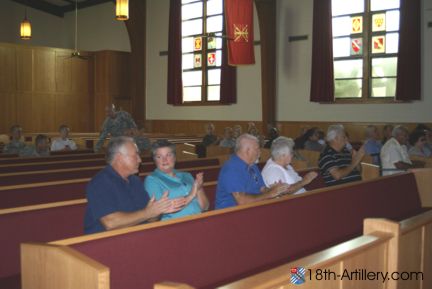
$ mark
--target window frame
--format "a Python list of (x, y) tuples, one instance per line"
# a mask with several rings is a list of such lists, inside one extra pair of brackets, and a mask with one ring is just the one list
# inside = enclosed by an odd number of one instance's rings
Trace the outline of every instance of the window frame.
[[(182, 65), (181, 70), (181, 77), (183, 81), (183, 71), (201, 71), (201, 75), (202, 79), (200, 87), (201, 87), (201, 100), (193, 101), (185, 101), (183, 92), (181, 98), (181, 105), (186, 106), (205, 106), (224, 105), (221, 101), (222, 73), (223, 65), (221, 60), (221, 66), (214, 66), (221, 70), (221, 77), (219, 83), (219, 100), (208, 100), (208, 87), (213, 85), (208, 85), (208, 72), (213, 68), (208, 66), (207, 59), (207, 54), (214, 51), (216, 53), (220, 50), (222, 59), (224, 57), (223, 52), (224, 54), (223, 48), (225, 40), (222, 38), (222, 48), (208, 49), (208, 40), (209, 36), (222, 37), (223, 31), (212, 33), (207, 33), (207, 17), (222, 16), (223, 27), (224, 25), (225, 17), (223, 8), (222, 13), (209, 15), (206, 14), (207, 8), (207, 0), (193, 0), (187, 3), (181, 4), (181, 9), (183, 9), (183, 5), (186, 5), (199, 2), (203, 3), (202, 7), (203, 11), (202, 17), (190, 18), (184, 21), (189, 21), (198, 19), (202, 19), (202, 34), (198, 35), (194, 34), (185, 36), (181, 35), (181, 39), (191, 37), (193, 38), (201, 35), (201, 44), (202, 48), (200, 52), (201, 54), (201, 69), (192, 68), (184, 70)], [(183, 54), (189, 54), (196, 55), (195, 51), (183, 53), (182, 47), (180, 47), (181, 52), (180, 53), (183, 61)], [(182, 81), (182, 93), (184, 90), (184, 86)], [(197, 86), (186, 86), (189, 87), (199, 87)], [(183, 25), (183, 20), (180, 21)], [(222, 6), (223, 4), (224, 0), (222, 0)]]
[[(334, 103), (345, 103), (349, 104), (366, 103), (376, 104), (383, 103), (401, 103), (405, 101), (396, 100), (396, 87), (395, 88), (395, 96), (375, 97), (372, 96), (372, 81), (378, 77), (372, 77), (372, 60), (375, 58), (387, 58), (396, 57), (399, 61), (399, 52), (400, 44), (398, 47), (398, 53), (372, 53), (371, 45), (372, 37), (374, 36), (385, 35), (393, 31), (378, 31), (374, 32), (372, 30), (372, 18), (373, 14), (381, 13), (385, 13), (389, 11), (399, 11), (399, 24), (400, 22), (400, 11), (401, 7), (384, 10), (371, 11), (371, 0), (363, 0), (365, 7), (364, 12), (358, 13), (346, 14), (334, 16), (332, 15), (332, 19), (346, 16), (351, 17), (362, 16), (363, 20), (363, 31), (358, 37), (354, 34), (332, 37), (332, 43), (334, 39), (346, 37), (353, 38), (361, 38), (363, 43), (363, 51), (362, 55), (353, 55), (342, 57), (333, 57), (333, 66), (336, 60), (347, 60), (362, 59), (363, 63), (362, 80), (362, 93), (361, 97), (348, 97), (340, 98), (336, 97), (336, 82), (337, 78), (333, 74), (333, 78), (335, 89), (334, 94)], [(396, 86), (397, 84), (398, 74), (394, 77), (388, 77), (396, 80)], [(398, 30), (393, 32), (397, 32), (400, 39), (400, 25)], [(350, 79), (348, 78), (340, 78), (343, 79)]]

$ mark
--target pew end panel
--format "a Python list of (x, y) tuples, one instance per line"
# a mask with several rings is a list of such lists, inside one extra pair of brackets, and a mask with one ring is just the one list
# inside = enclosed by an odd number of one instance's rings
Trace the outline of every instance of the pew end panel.
[(432, 272), (432, 211), (430, 210), (399, 222), (382, 219), (365, 219), (364, 224), (364, 230), (365, 234), (378, 231), (392, 234), (393, 236), (389, 243), (388, 264), (387, 272), (396, 272), (400, 273), (404, 272), (415, 273), (420, 273), (423, 275), (412, 275), (413, 278), (397, 282), (396, 280), (389, 280), (391, 285), (387, 289), (393, 289), (432, 288), (432, 277), (429, 272)]
[(66, 246), (61, 246), (32, 243), (25, 243), (21, 245), (21, 257), (22, 289), (58, 288), (67, 289), (86, 288), (101, 289), (109, 289), (110, 285), (109, 279), (110, 275), (109, 268)]
[(412, 172), (414, 173), (422, 205), (422, 207), (427, 207), (432, 208), (432, 168), (425, 168), (423, 169), (413, 169)]
[[(385, 288), (382, 281), (351, 281), (346, 278), (337, 277), (337, 275), (341, 276), (346, 272), (352, 272), (361, 268), (366, 268), (371, 271), (385, 271), (387, 263), (386, 258), (388, 247), (388, 243), (392, 235), (387, 233), (375, 232), (375, 233), (358, 237), (300, 259), (226, 285), (218, 288), (221, 289), (250, 289), (291, 288), (324, 289), (328, 288), (351, 289), (357, 288), (368, 289), (374, 289)], [(291, 269), (301, 267), (306, 269), (305, 276), (306, 282), (300, 285), (291, 284)], [(327, 274), (327, 280), (318, 280), (322, 275), (316, 275), (321, 272), (317, 270), (326, 270), (333, 273)]]
[(363, 162), (361, 164), (361, 174), (362, 180), (367, 180), (374, 179), (380, 177), (380, 167), (371, 163)]

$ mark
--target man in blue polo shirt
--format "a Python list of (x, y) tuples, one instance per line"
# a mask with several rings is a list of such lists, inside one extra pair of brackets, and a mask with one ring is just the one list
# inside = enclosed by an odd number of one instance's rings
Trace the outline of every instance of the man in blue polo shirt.
[(283, 193), (288, 191), (289, 185), (280, 183), (275, 185), (270, 188), (266, 188), (261, 174), (256, 163), (260, 155), (260, 151), (259, 142), (257, 138), (249, 134), (244, 134), (236, 139), (235, 153), (230, 158), (222, 167), (219, 175), (216, 193), (216, 209), (220, 209), (272, 198), (276, 197)]
[(172, 213), (181, 209), (185, 204), (185, 198), (171, 199), (168, 198), (168, 192), (164, 193), (161, 199), (155, 201), (154, 195), (150, 198), (143, 186), (141, 179), (137, 175), (141, 161), (137, 147), (132, 138), (126, 137), (119, 137), (112, 139), (108, 146), (106, 156), (108, 165), (93, 178), (87, 186), (86, 193), (88, 202), (84, 222), (84, 230), (86, 234), (100, 232), (135, 225), (149, 221), (164, 213)]

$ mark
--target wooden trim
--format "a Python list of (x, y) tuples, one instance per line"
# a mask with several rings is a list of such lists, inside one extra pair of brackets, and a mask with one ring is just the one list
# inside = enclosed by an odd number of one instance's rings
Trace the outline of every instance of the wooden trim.
[(110, 289), (110, 273), (109, 268), (98, 262), (77, 251), (67, 247), (55, 246), (44, 244), (25, 243), (21, 245), (21, 263), (22, 289), (53, 288), (72, 289), (81, 288)]
[(411, 170), (414, 174), (416, 179), (417, 185), (421, 200), (422, 206), (423, 207), (432, 207), (432, 174), (431, 176), (432, 169), (430, 168), (427, 168), (423, 169), (415, 169)]
[(362, 180), (367, 180), (374, 179), (380, 177), (380, 167), (376, 165), (369, 163), (362, 162), (361, 165), (361, 174)]
[[(359, 237), (342, 243), (319, 252), (286, 264), (275, 268), (226, 285), (218, 288), (221, 289), (246, 289), (253, 288), (257, 289), (272, 288), (297, 288), (297, 285), (291, 284), (290, 279), (290, 270), (294, 267), (301, 267), (313, 270), (320, 269), (331, 268), (332, 272), (341, 270), (345, 260), (355, 259), (369, 251), (375, 252), (374, 249), (379, 249), (380, 257), (385, 257), (386, 248), (387, 242), (391, 239), (391, 234), (376, 232), (369, 235)], [(308, 281), (300, 288), (347, 288), (341, 286), (340, 282), (336, 279), (333, 284), (330, 280), (324, 281), (326, 287), (319, 286), (318, 281)], [(364, 268), (374, 261), (358, 258), (366, 264), (357, 264)]]
[(87, 203), (87, 199), (79, 199), (75, 200), (65, 201), (59, 202), (47, 203), (35, 205), (25, 206), (21, 207), (17, 207), (5, 209), (1, 209), (0, 212), (0, 216), (3, 215), (22, 212), (39, 210), (53, 208), (58, 207), (75, 205)]

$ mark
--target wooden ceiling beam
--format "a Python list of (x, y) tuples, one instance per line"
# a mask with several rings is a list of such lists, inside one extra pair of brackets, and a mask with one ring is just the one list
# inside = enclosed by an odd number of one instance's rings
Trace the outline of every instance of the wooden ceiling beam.
[(63, 9), (59, 6), (40, 0), (33, 0), (29, 1), (23, 0), (11, 0), (15, 2), (23, 5), (29, 7), (48, 13), (52, 15), (60, 17), (64, 17), (64, 13)]

